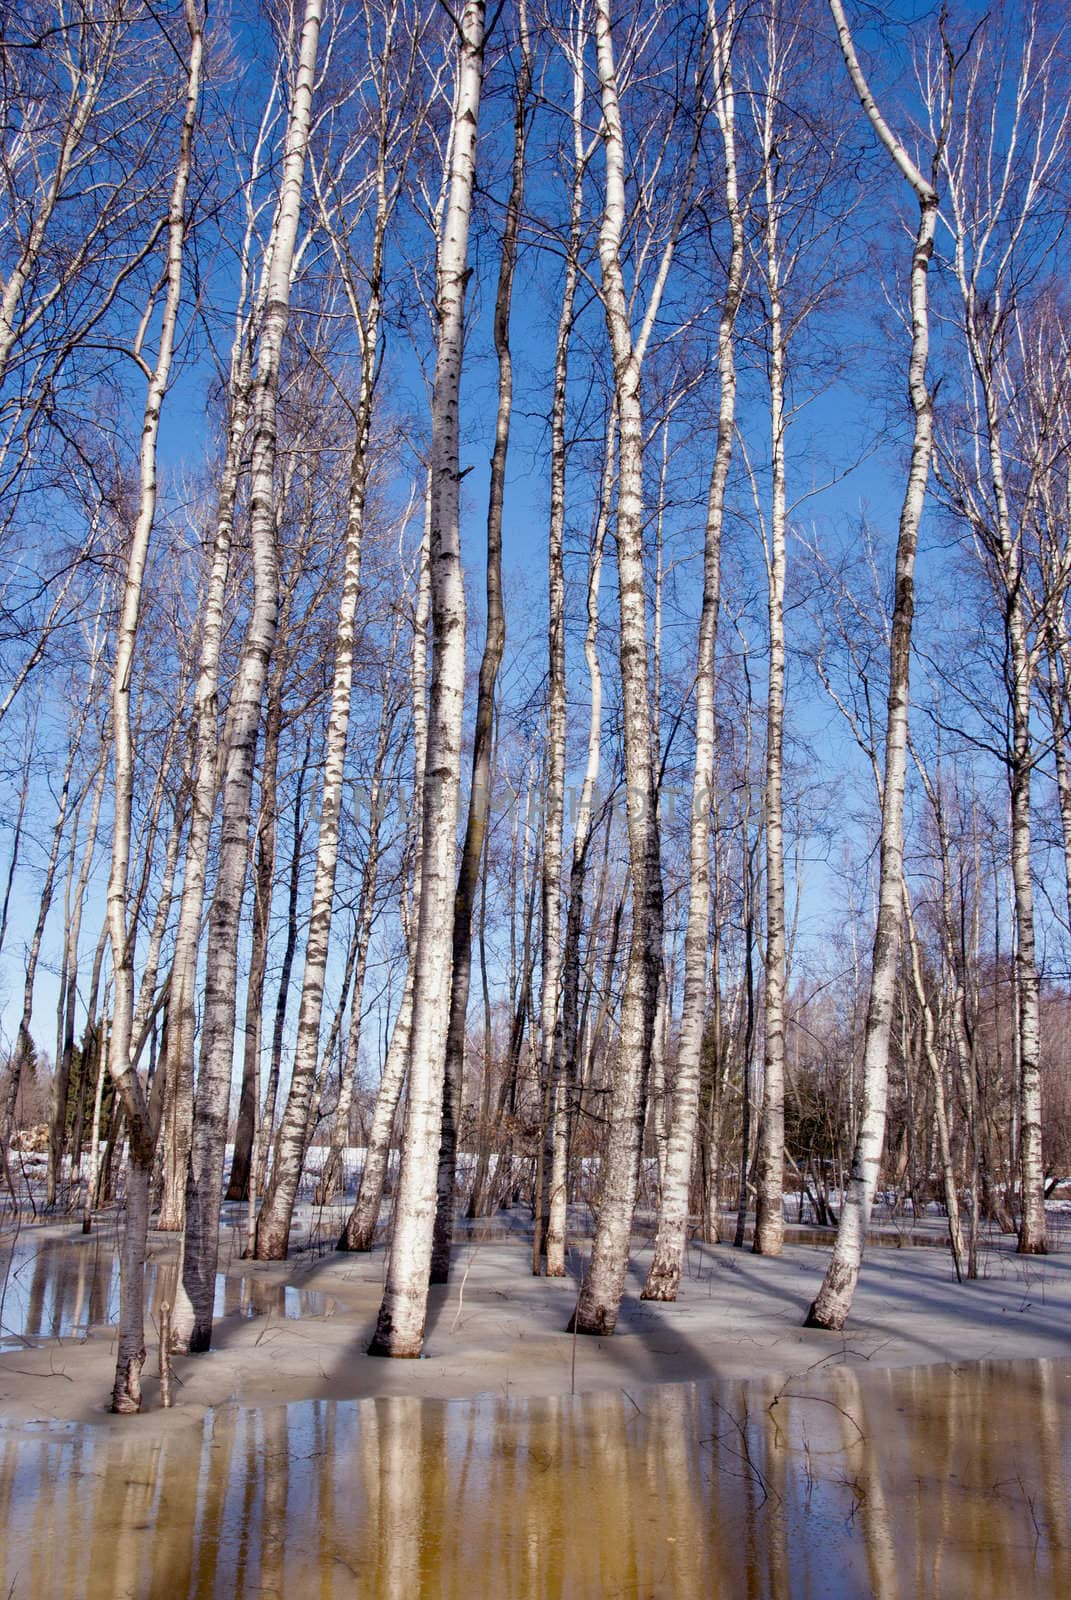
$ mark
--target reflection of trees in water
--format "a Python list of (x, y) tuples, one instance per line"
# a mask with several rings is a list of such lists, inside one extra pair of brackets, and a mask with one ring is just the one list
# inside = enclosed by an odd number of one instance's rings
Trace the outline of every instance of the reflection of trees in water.
[(679, 1386), (530, 1402), (423, 1403), (411, 1398), (218, 1410), (196, 1425), (170, 1425), (150, 1441), (88, 1428), (77, 1436), (8, 1438), (0, 1447), (0, 1591), (46, 1597), (303, 1594), (469, 1600), (486, 1593), (599, 1600), (608, 1594), (671, 1595), (678, 1600), (823, 1594), (897, 1596), (1071, 1591), (1071, 1550), (1065, 1482), (1068, 1416), (1063, 1365), (1022, 1365), (811, 1375), (792, 1381)]

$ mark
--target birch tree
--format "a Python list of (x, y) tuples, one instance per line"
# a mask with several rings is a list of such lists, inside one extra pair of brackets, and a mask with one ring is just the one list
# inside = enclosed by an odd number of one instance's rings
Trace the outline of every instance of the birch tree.
[[(993, 591), (1005, 639), (1005, 676), (1012, 734), (1006, 754), (1011, 814), (1011, 866), (1015, 911), (1022, 1203), (1018, 1250), (1026, 1255), (1047, 1253), (1042, 1152), (1040, 985), (1037, 963), (1032, 848), (1031, 779), (1037, 756), (1032, 726), (1034, 682), (1044, 634), (1031, 626), (1026, 538), (1034, 514), (1043, 458), (1016, 426), (1008, 400), (1016, 367), (1016, 324), (1022, 312), (1023, 283), (1046, 258), (1046, 223), (1040, 214), (1053, 185), (1061, 182), (1071, 113), (1065, 100), (1053, 95), (1052, 64), (1058, 45), (1043, 29), (1040, 11), (1032, 6), (1027, 10), (1018, 62), (1007, 62), (1005, 39), (980, 41), (964, 74), (964, 103), (944, 150), (943, 166), (953, 244), (959, 320), (967, 356), (965, 438), (951, 457), (942, 450), (943, 477), (956, 510), (966, 520)], [(1003, 103), (1011, 95), (1010, 121)]]
[(484, 0), (467, 0), (457, 26), (458, 63), (450, 155), (450, 183), (438, 272), (439, 332), (432, 399), (430, 464), (430, 555), (433, 638), (427, 757), (423, 794), (421, 892), (414, 979), (407, 1114), (392, 1245), (384, 1292), (370, 1354), (417, 1357), (422, 1347), (434, 1224), (451, 967), (451, 899), (455, 887), (457, 818), (464, 691), (465, 607), (459, 533), (459, 396), (464, 337), (464, 303), (468, 269), (468, 234), (475, 175), (476, 137), (484, 70)]
[(426, 498), (425, 526), (418, 557), (417, 593), (414, 607), (410, 678), (413, 727), (413, 791), (412, 824), (405, 854), (413, 859), (408, 916), (403, 905), (403, 925), (407, 923), (408, 959), (402, 996), (391, 1033), (376, 1096), (356, 1199), (336, 1247), (341, 1251), (366, 1252), (371, 1250), (380, 1212), (389, 1161), (391, 1141), (409, 1061), (422, 868), (420, 845), (422, 821), (417, 802), (422, 797), (427, 753), (427, 653), (431, 600), (430, 538), (430, 493)]
[(865, 1030), (862, 1103), (852, 1165), (831, 1260), (806, 1320), (807, 1325), (840, 1331), (850, 1313), (877, 1183), (885, 1134), (890, 1034), (899, 968), (903, 906), (903, 814), (906, 777), (911, 636), (914, 607), (914, 566), (933, 448), (933, 415), (926, 370), (929, 345), (928, 275), (939, 203), (935, 184), (946, 129), (942, 123), (933, 157), (932, 177), (926, 178), (883, 116), (871, 92), (858, 59), (841, 0), (829, 0), (848, 74), (874, 133), (915, 196), (919, 210), (910, 272), (911, 350), (908, 387), (914, 427), (909, 471), (900, 515), (889, 658), (889, 681), (885, 735), (877, 918)]
[[(498, 367), (498, 400), (489, 489), (486, 547), (486, 633), (478, 680), (469, 804), (454, 906), (450, 1012), (445, 1053), (442, 1125), (437, 1180), (437, 1202), (430, 1282), (448, 1282), (454, 1222), (457, 1140), (462, 1098), (466, 1031), (471, 970), (472, 920), (490, 810), (492, 742), (496, 684), (506, 641), (506, 623), (502, 592), (502, 525), (513, 396), (513, 373), (510, 340), (510, 314), (524, 192), (526, 139), (531, 81), (531, 61), (525, 0), (518, 0), (518, 39), (520, 55), (515, 96), (513, 158), (504, 225), (494, 312), (494, 341)], [(548, 809), (548, 831), (553, 832), (554, 823)]]
[(643, 540), (644, 514), (643, 481), (642, 364), (660, 306), (679, 231), (690, 204), (698, 137), (696, 124), (687, 169), (657, 265), (639, 331), (634, 335), (624, 280), (622, 249), (627, 217), (624, 133), (609, 0), (596, 0), (594, 24), (605, 165), (605, 196), (599, 236), (602, 304), (613, 363), (618, 425), (618, 486), (616, 528), (624, 737), (624, 768), (632, 905), (632, 935), (622, 1003), (597, 1225), (590, 1264), (570, 1326), (578, 1332), (595, 1335), (613, 1333), (626, 1277), (646, 1113), (647, 1083), (661, 977), (663, 912), (656, 778), (652, 749)]
[(354, 273), (336, 241), (335, 247), (360, 343), (360, 370), (349, 483), (344, 562), (335, 638), (331, 696), (325, 750), (315, 871), (293, 1069), (287, 1102), (276, 1143), (269, 1184), (257, 1222), (254, 1255), (259, 1259), (284, 1259), (287, 1253), (291, 1215), (304, 1160), (318, 1064), (321, 1015), (331, 927), (351, 700), (371, 457), (370, 444), (375, 387), (381, 359), (380, 338), (384, 285), (384, 253), (387, 228), (404, 183), (408, 153), (414, 139), (414, 123), (402, 129), (398, 119), (412, 108), (395, 93), (391, 60), (398, 49), (406, 59), (406, 39), (396, 37), (403, 25), (400, 6), (387, 10), (381, 36), (370, 29), (365, 42), (380, 57), (368, 63), (373, 85), (373, 174), (374, 216), (367, 271), (367, 296), (361, 304)]
[(687, 1230), (693, 1155), (699, 1105), (700, 1061), (707, 1007), (709, 930), (711, 902), (710, 873), (711, 816), (715, 775), (715, 656), (721, 573), (721, 541), (735, 424), (736, 397), (735, 328), (744, 285), (745, 259), (743, 208), (738, 184), (732, 51), (737, 22), (734, 0), (720, 12), (712, 0), (706, 15), (712, 50), (712, 102), (721, 137), (725, 212), (730, 234), (730, 250), (718, 332), (719, 391), (715, 455), (708, 496), (703, 563), (703, 590), (695, 678), (695, 735), (689, 839), (689, 893), (685, 948), (684, 989), (673, 1106), (654, 1254), (641, 1297), (674, 1301), (677, 1293)]
[(191, 734), (192, 785), (190, 825), (183, 866), (183, 881), (171, 968), (165, 1097), (170, 1110), (166, 1130), (164, 1194), (159, 1226), (179, 1232), (183, 1228), (189, 1147), (192, 1134), (194, 1068), (196, 1048), (196, 987), (204, 903), (210, 868), (209, 852), (219, 787), (220, 673), (240, 481), (252, 402), (254, 351), (267, 288), (266, 270), (258, 283), (254, 254), (260, 211), (254, 199), (266, 160), (276, 113), (277, 84), (273, 81), (257, 130), (243, 183), (243, 222), (239, 244), (237, 308), (227, 373), (225, 440), (220, 464), (209, 559), (204, 573)]
[[(551, 479), (548, 542), (548, 701), (547, 724), (548, 767), (542, 898), (541, 1076), (546, 1087), (549, 1114), (540, 1161), (548, 1168), (546, 1185), (538, 1172), (532, 1270), (537, 1273), (545, 1253), (547, 1276), (564, 1277), (568, 1181), (571, 1075), (566, 1062), (565, 986), (569, 984), (561, 943), (561, 888), (563, 845), (567, 697), (566, 678), (564, 537), (566, 505), (568, 367), (583, 239), (583, 179), (595, 145), (586, 142), (583, 120), (585, 97), (584, 50), (589, 24), (584, 3), (575, 7), (563, 47), (570, 70), (572, 97), (571, 109), (572, 175), (561, 311), (558, 324), (551, 409)], [(576, 838), (587, 833), (592, 776), (586, 811), (578, 815)], [(594, 626), (597, 630), (597, 593), (602, 543), (593, 561), (596, 594)], [(585, 647), (590, 671), (594, 638)]]
[(276, 412), (280, 364), (289, 315), (291, 278), (298, 231), (322, 14), (321, 0), (306, 0), (286, 136), (251, 407), (253, 432), (250, 529), (254, 579), (253, 601), (231, 706), (222, 780), (222, 816), (219, 867), (209, 922), (203, 1026), (188, 1173), (181, 1281), (173, 1314), (174, 1349), (204, 1350), (210, 1346), (234, 1035), (237, 935), (246, 876), (253, 764), (269, 662), (274, 648), (278, 608), (278, 562), (275, 533)]
[(196, 0), (185, 0), (184, 17), (189, 39), (180, 143), (168, 213), (164, 302), (155, 364), (150, 369), (143, 353), (154, 305), (151, 297), (137, 331), (133, 354), (147, 379), (140, 452), (140, 492), (137, 518), (129, 543), (113, 665), (111, 716), (114, 786), (111, 865), (107, 895), (107, 914), (112, 962), (113, 1006), (108, 1065), (125, 1109), (129, 1150), (126, 1190), (126, 1215), (121, 1258), (120, 1326), (112, 1410), (136, 1413), (141, 1405), (140, 1373), (144, 1360), (144, 1263), (156, 1132), (143, 1085), (137, 1073), (133, 1034), (135, 922), (129, 916), (131, 821), (134, 781), (134, 757), (130, 712), (131, 681), (145, 569), (157, 506), (157, 456), (160, 419), (171, 368), (180, 305), (187, 226), (186, 205), (201, 84), (204, 21)]

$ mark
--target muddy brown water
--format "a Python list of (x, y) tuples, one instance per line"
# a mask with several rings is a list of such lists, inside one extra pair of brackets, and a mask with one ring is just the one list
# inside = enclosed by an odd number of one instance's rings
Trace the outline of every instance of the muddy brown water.
[(784, 1385), (776, 1380), (669, 1386), (553, 1400), (428, 1402), (399, 1398), (224, 1409), (161, 1430), (151, 1416), (115, 1427), (29, 1427), (0, 1433), (0, 1593), (19, 1597), (123, 1597), (370, 1596), (375, 1600), (652, 1597), (741, 1600), (745, 1597), (947, 1597), (951, 1600), (1071, 1595), (1071, 1541), (1067, 1483), (1071, 1414), (1071, 1362), (1043, 1361), (814, 1373)]
[[(120, 1424), (0, 1426), (0, 1595), (39, 1600), (252, 1596), (403, 1597), (719, 1600), (947, 1597), (951, 1600), (1071, 1596), (1071, 1361), (1020, 1361), (892, 1370), (825, 1368), (785, 1384), (775, 1379), (660, 1386), (554, 1400), (311, 1401), (261, 1408), (226, 1406), (203, 1417), (152, 1414)], [(118, 1267), (110, 1242), (27, 1240), (9, 1255), (0, 1314), (6, 1348), (84, 1334), (118, 1312)], [(216, 1315), (316, 1316), (335, 1309), (330, 1296), (256, 1279), (219, 1277)], [(174, 1296), (175, 1262), (166, 1256), (150, 1268), (150, 1305)]]

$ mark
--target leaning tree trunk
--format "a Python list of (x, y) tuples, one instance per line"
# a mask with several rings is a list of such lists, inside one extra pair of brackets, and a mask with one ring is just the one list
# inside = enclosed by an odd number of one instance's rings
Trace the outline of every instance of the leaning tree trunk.
[[(205, 578), (198, 668), (194, 689), (191, 815), (171, 972), (168, 1043), (165, 1061), (167, 1103), (164, 1193), (159, 1226), (179, 1231), (183, 1228), (188, 1155), (192, 1128), (197, 969), (212, 828), (218, 789), (217, 757), (219, 680), (226, 590), (234, 533), (235, 512), (243, 449), (251, 406), (253, 342), (256, 306), (247, 324), (240, 316), (232, 349), (229, 396), (230, 410), (226, 447), (220, 473), (211, 561)], [(243, 258), (243, 277), (248, 270)]]
[(113, 1006), (108, 1065), (127, 1118), (128, 1152), (125, 1225), (121, 1253), (120, 1315), (112, 1409), (123, 1414), (141, 1410), (140, 1377), (145, 1358), (144, 1321), (144, 1268), (156, 1134), (145, 1092), (136, 1070), (133, 1033), (135, 923), (129, 917), (130, 870), (134, 761), (130, 707), (131, 683), (144, 577), (157, 502), (157, 449), (160, 418), (170, 372), (181, 295), (186, 229), (185, 207), (199, 99), (204, 25), (194, 0), (186, 0), (185, 15), (190, 41), (178, 159), (168, 211), (166, 293), (156, 363), (148, 382), (141, 437), (139, 509), (128, 552), (115, 651), (111, 704), (114, 759), (114, 790), (111, 867), (107, 893), (107, 917), (112, 960)]
[(903, 815), (906, 775), (911, 634), (914, 605), (914, 562), (932, 455), (932, 404), (925, 379), (929, 339), (927, 274), (932, 253), (939, 198), (932, 182), (927, 181), (884, 121), (865, 81), (839, 0), (829, 0), (850, 77), (874, 131), (918, 198), (919, 218), (911, 265), (911, 314), (912, 340), (908, 390), (914, 417), (914, 438), (898, 533), (895, 592), (891, 629), (879, 874), (879, 902), (864, 1040), (862, 1104), (851, 1170), (831, 1261), (806, 1319), (806, 1325), (841, 1331), (849, 1314), (859, 1273), (884, 1144), (888, 1077), (889, 1042), (899, 966), (903, 904)]
[(358, 1253), (372, 1251), (389, 1164), (391, 1139), (408, 1066), (412, 1021), (414, 975), (410, 965), (398, 1013), (394, 1023), (374, 1106), (358, 1193), (337, 1245), (337, 1250)]
[(715, 109), (722, 135), (726, 210), (731, 232), (731, 249), (719, 328), (718, 349), (720, 387), (716, 450), (709, 491), (705, 536), (703, 594), (699, 630), (695, 692), (695, 738), (689, 845), (689, 900), (685, 938), (684, 987), (673, 1106), (654, 1253), (641, 1298), (675, 1301), (687, 1232), (692, 1166), (699, 1106), (701, 1055), (706, 1015), (711, 887), (710, 837), (715, 769), (715, 651), (719, 603), (721, 538), (735, 423), (736, 382), (734, 332), (742, 292), (744, 269), (744, 234), (737, 180), (733, 89), (730, 52), (735, 23), (735, 4), (729, 3), (722, 24), (717, 21), (713, 3), (708, 7), (708, 25), (714, 48)]
[(173, 1342), (176, 1349), (204, 1350), (210, 1347), (234, 1037), (238, 933), (247, 867), (253, 766), (268, 667), (274, 647), (278, 613), (278, 569), (274, 502), (277, 429), (276, 410), (281, 355), (288, 321), (291, 280), (300, 209), (323, 0), (305, 0), (297, 74), (289, 116), (254, 388), (250, 523), (254, 593), (231, 710), (230, 737), (224, 766), (220, 859), (209, 924), (203, 1028), (188, 1175), (181, 1281), (174, 1310)]
[(366, 503), (370, 464), (368, 450), (379, 347), (378, 339), (384, 235), (387, 219), (385, 192), (381, 183), (371, 256), (371, 287), (362, 352), (361, 380), (350, 474), (344, 568), (336, 633), (331, 702), (327, 732), (316, 863), (291, 1085), (277, 1140), (268, 1185), (257, 1223), (253, 1255), (259, 1260), (286, 1259), (291, 1219), (306, 1150), (306, 1140), (317, 1072), (323, 993), (329, 948), (338, 853), (346, 751), (348, 739)]
[(484, 0), (466, 0), (459, 27), (459, 64), (452, 133), (450, 185), (439, 261), (437, 361), (433, 388), (430, 466), (430, 552), (433, 619), (433, 668), (428, 724), (427, 766), (423, 786), (421, 897), (416, 943), (408, 1102), (392, 1247), (383, 1297), (370, 1354), (417, 1357), (422, 1349), (435, 1215), (447, 1028), (449, 1018), (452, 933), (451, 903), (455, 887), (456, 837), (465, 670), (465, 605), (459, 531), (458, 417), (464, 334), (464, 302), (468, 271), (468, 235), (475, 174), (476, 136), (484, 69)]

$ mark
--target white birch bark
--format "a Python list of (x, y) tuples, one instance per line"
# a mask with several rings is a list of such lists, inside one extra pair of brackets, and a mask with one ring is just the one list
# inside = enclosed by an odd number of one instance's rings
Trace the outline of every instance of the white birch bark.
[(373, 1246), (389, 1163), (391, 1141), (399, 1102), (408, 1067), (412, 1020), (414, 975), (410, 964), (397, 1017), (392, 1030), (368, 1133), (364, 1165), (355, 1203), (338, 1242), (337, 1250), (349, 1252), (369, 1252)]
[(860, 1268), (884, 1144), (887, 1096), (889, 1043), (901, 947), (903, 852), (903, 811), (906, 774), (911, 634), (914, 603), (914, 562), (931, 461), (933, 436), (932, 405), (925, 378), (929, 339), (927, 271), (932, 253), (938, 202), (937, 193), (883, 119), (859, 64), (840, 0), (829, 0), (849, 75), (874, 132), (914, 192), (919, 204), (919, 222), (913, 246), (910, 289), (912, 339), (909, 372), (909, 395), (914, 417), (914, 438), (899, 527), (891, 635), (879, 874), (879, 901), (864, 1040), (862, 1104), (851, 1169), (832, 1257), (806, 1320), (807, 1325), (840, 1331), (849, 1315)]
[(141, 1405), (140, 1373), (145, 1359), (144, 1324), (144, 1266), (155, 1137), (149, 1106), (134, 1064), (134, 946), (137, 926), (129, 916), (130, 867), (134, 758), (130, 710), (131, 683), (144, 577), (157, 502), (157, 447), (161, 412), (169, 378), (180, 303), (187, 222), (185, 212), (199, 99), (203, 42), (203, 20), (196, 0), (186, 0), (185, 16), (190, 42), (178, 159), (168, 209), (166, 291), (155, 366), (149, 371), (140, 351), (149, 313), (143, 317), (136, 354), (148, 377), (139, 462), (140, 484), (138, 514), (129, 545), (115, 649), (111, 704), (114, 769), (112, 856), (107, 895), (107, 918), (112, 959), (113, 1009), (108, 1064), (126, 1114), (128, 1146), (126, 1218), (121, 1253), (120, 1319), (112, 1410), (136, 1413)]
[(427, 654), (431, 599), (430, 541), (430, 482), (420, 554), (411, 665), (412, 708), (414, 729), (414, 761), (412, 835), (408, 843), (413, 859), (412, 907), (409, 919), (410, 949), (404, 989), (378, 1087), (357, 1196), (337, 1245), (339, 1251), (366, 1252), (372, 1249), (389, 1164), (390, 1146), (398, 1107), (409, 1064), (422, 865), (421, 860), (422, 819), (417, 802), (422, 798), (427, 755), (428, 716), (427, 693)]
[[(595, 31), (605, 158), (605, 200), (599, 238), (603, 306), (613, 360), (619, 434), (617, 542), (626, 804), (633, 913), (633, 929), (622, 1003), (597, 1225), (590, 1264), (570, 1326), (576, 1332), (597, 1335), (613, 1333), (626, 1277), (646, 1110), (646, 1092), (660, 975), (663, 912), (657, 803), (651, 737), (646, 608), (643, 563), (643, 436), (640, 389), (644, 334), (633, 343), (620, 255), (626, 219), (624, 145), (609, 0), (596, 0)], [(648, 310), (647, 332), (660, 297), (656, 289)]]
[(386, 178), (387, 152), (381, 143), (378, 153), (376, 190), (377, 205), (370, 259), (370, 292), (362, 329), (361, 375), (350, 476), (344, 566), (336, 632), (330, 709), (325, 747), (319, 834), (293, 1068), (289, 1093), (276, 1143), (270, 1179), (258, 1219), (253, 1253), (258, 1260), (286, 1259), (291, 1217), (306, 1150), (306, 1138), (318, 1064), (323, 995), (332, 920), (346, 754), (351, 706), (354, 656), (370, 460), (368, 450), (379, 349), (384, 237), (389, 214)]
[[(584, 176), (589, 157), (583, 139), (584, 78), (582, 54), (587, 21), (580, 5), (569, 40), (568, 57), (572, 73), (573, 164), (568, 241), (556, 348), (551, 417), (551, 474), (548, 567), (549, 614), (548, 799), (543, 867), (543, 914), (541, 1028), (541, 1071), (550, 1088), (550, 1155), (545, 1224), (540, 1215), (533, 1250), (533, 1270), (538, 1272), (541, 1246), (545, 1248), (547, 1277), (565, 1276), (571, 1084), (576, 1074), (569, 1071), (566, 1059), (565, 1016), (566, 955), (561, 943), (561, 886), (563, 844), (567, 695), (566, 687), (564, 537), (566, 502), (566, 408), (570, 342), (574, 319), (582, 233)], [(587, 787), (587, 818), (578, 817), (575, 839), (588, 829), (595, 777)], [(597, 573), (596, 569), (595, 629), (597, 625)], [(601, 540), (595, 566), (601, 565)]]
[[(584, 651), (590, 686), (587, 753), (574, 826), (565, 944), (562, 960), (563, 1079), (557, 1115), (565, 1128), (555, 1127), (555, 1165), (552, 1174), (551, 1236), (564, 1240), (568, 1157), (576, 1119), (580, 1077), (580, 1022), (581, 942), (584, 920), (584, 899), (593, 829), (593, 808), (601, 761), (603, 682), (598, 646), (601, 574), (616, 468), (616, 407), (612, 407), (607, 422), (602, 476), (589, 561)], [(593, 927), (599, 918), (597, 905)], [(559, 1184), (557, 1173), (565, 1173)], [(560, 1209), (560, 1223), (555, 1210)]]
[[(451, 998), (446, 1047), (441, 1138), (437, 1179), (437, 1200), (430, 1282), (448, 1282), (454, 1225), (457, 1145), (462, 1104), (466, 1030), (471, 974), (472, 920), (489, 819), (496, 682), (507, 638), (501, 571), (502, 526), (513, 397), (513, 370), (510, 340), (512, 294), (524, 192), (525, 154), (531, 72), (526, 6), (521, 0), (518, 7), (520, 58), (515, 99), (512, 175), (504, 225), (492, 332), (498, 364), (498, 399), (489, 488), (486, 543), (486, 634), (478, 681), (469, 803), (454, 909)], [(553, 831), (553, 819), (548, 815), (547, 829)]]
[[(165, 1128), (165, 1179), (159, 1226), (176, 1231), (183, 1229), (188, 1158), (192, 1127), (197, 971), (212, 825), (219, 788), (218, 747), (220, 658), (239, 480), (252, 400), (253, 350), (267, 286), (266, 272), (248, 310), (255, 213), (249, 204), (242, 241), (239, 274), (239, 305), (230, 360), (227, 440), (220, 472), (211, 555), (201, 605), (201, 628), (193, 707), (193, 776), (190, 823), (171, 971), (165, 1098), (172, 1111)], [(252, 158), (248, 187), (251, 192), (263, 166), (271, 113), (270, 105), (260, 124)]]
[[(786, 954), (783, 803), (782, 784), (785, 670), (784, 598), (786, 557), (785, 342), (778, 229), (779, 198), (776, 177), (776, 83), (770, 83), (765, 99), (761, 136), (765, 206), (765, 276), (768, 302), (771, 495), (768, 544), (766, 548), (769, 649), (764, 807), (766, 870), (766, 937), (764, 967), (764, 1076), (755, 1164), (756, 1215), (753, 1248), (756, 1254), (779, 1256), (785, 1231), (783, 1214)], [(777, 21), (771, 17), (767, 27), (773, 40)], [(778, 57), (775, 41), (769, 51), (771, 63)]]
[(243, 1030), (243, 1067), (232, 1159), (225, 1198), (229, 1201), (246, 1201), (251, 1209), (249, 1235), (251, 1239), (256, 1215), (256, 1186), (252, 1181), (260, 1100), (264, 997), (267, 972), (271, 909), (274, 890), (278, 831), (278, 766), (282, 727), (281, 668), (277, 654), (267, 693), (262, 756), (259, 813), (255, 830), (256, 848), (251, 942)]
[[(1044, 688), (1053, 738), (1053, 752), (1063, 848), (1064, 884), (1069, 928), (1071, 928), (1071, 765), (1068, 758), (1068, 735), (1066, 705), (1066, 673), (1062, 681), (1056, 666), (1061, 653), (1067, 655), (1067, 640), (1062, 653), (1058, 644), (1054, 643), (1050, 634), (1046, 644), (1048, 659)], [(1053, 633), (1058, 631), (1050, 624)]]
[(937, 1051), (936, 1028), (933, 1010), (924, 980), (919, 939), (915, 923), (909, 890), (905, 880), (903, 888), (905, 921), (912, 983), (920, 1013), (923, 1051), (934, 1089), (934, 1108), (938, 1147), (949, 1227), (949, 1239), (957, 1280), (961, 1282), (965, 1274), (967, 1255), (961, 1220), (957, 1182), (952, 1153), (944, 1068)]
[[(65, 896), (64, 921), (65, 935), (64, 978), (60, 996), (55, 1077), (53, 1089), (49, 1141), (49, 1160), (46, 1184), (46, 1204), (55, 1204), (65, 1145), (70, 1073), (75, 1041), (75, 1013), (78, 994), (78, 965), (82, 918), (96, 846), (101, 807), (107, 773), (106, 763), (103, 759), (94, 785), (90, 819), (77, 881), (72, 897), (69, 889)], [(72, 840), (72, 869), (74, 844)]]
[(203, 1026), (188, 1174), (181, 1279), (173, 1315), (173, 1342), (176, 1349), (204, 1350), (210, 1346), (235, 1022), (237, 936), (246, 876), (253, 765), (268, 665), (274, 647), (278, 613), (278, 564), (275, 525), (276, 406), (281, 356), (288, 321), (292, 270), (299, 221), (322, 15), (322, 0), (305, 0), (296, 75), (287, 126), (277, 216), (271, 252), (252, 403), (251, 526), (254, 596), (230, 711), (222, 784), (223, 795), (219, 869), (209, 922)]
[[(363, 867), (357, 914), (356, 951), (350, 1015), (338, 1101), (335, 1110), (328, 1155), (325, 1159), (316, 1193), (316, 1204), (323, 1205), (330, 1201), (342, 1177), (343, 1152), (348, 1142), (350, 1114), (357, 1081), (363, 1014), (365, 977), (376, 906), (381, 843), (380, 837), (382, 790), (397, 707), (388, 682), (385, 691), (368, 798), (369, 814), (369, 839)], [(397, 636), (397, 626), (389, 664), (393, 668)]]
[(940, 859), (941, 881), (941, 907), (940, 934), (944, 971), (944, 1004), (965, 1122), (963, 1155), (968, 1187), (968, 1224), (965, 1245), (965, 1273), (969, 1280), (978, 1277), (977, 1253), (980, 1211), (980, 1163), (976, 1069), (967, 1021), (965, 988), (956, 951), (956, 933), (953, 906), (951, 845), (939, 766), (933, 779), (913, 747), (912, 753), (932, 810)]
[[(970, 485), (958, 485), (956, 497), (985, 556), (1000, 611), (1006, 645), (1011, 738), (1007, 757), (1011, 818), (1010, 854), (1016, 941), (1019, 1161), (1022, 1205), (1018, 1249), (1025, 1254), (1047, 1253), (1042, 1147), (1040, 1053), (1040, 982), (1037, 964), (1032, 861), (1031, 778), (1036, 756), (1032, 726), (1033, 684), (1042, 641), (1030, 638), (1022, 522), (1031, 516), (1030, 501), (1037, 488), (1033, 465), (1007, 449), (1004, 439), (1008, 389), (1018, 382), (1003, 365), (1004, 327), (1013, 326), (1024, 260), (1020, 245), (1026, 224), (1056, 180), (1054, 164), (1066, 144), (1071, 117), (1065, 96), (1053, 97), (1037, 32), (1037, 15), (1027, 12), (1016, 77), (1004, 76), (1003, 61), (995, 85), (981, 77), (982, 50), (976, 53), (967, 87), (967, 101), (957, 153), (948, 146), (945, 160), (954, 244), (954, 260), (973, 389), (968, 397)], [(987, 163), (977, 162), (978, 144), (994, 152)], [(1021, 497), (1018, 520), (1013, 507), (1017, 487)]]
[(483, 78), (484, 0), (466, 0), (459, 25), (458, 86), (454, 110), (450, 185), (439, 264), (439, 333), (433, 394), (430, 475), (430, 553), (433, 620), (432, 682), (428, 722), (427, 768), (424, 776), (421, 895), (416, 945), (408, 1103), (392, 1246), (384, 1293), (370, 1354), (417, 1357), (422, 1349), (434, 1223), (447, 1028), (449, 1016), (452, 916), (457, 850), (456, 836), (464, 691), (465, 605), (459, 534), (459, 392), (464, 339), (464, 301), (468, 270), (468, 235), (475, 174), (476, 136)]
[(731, 248), (718, 334), (719, 396), (716, 450), (708, 496), (705, 536), (703, 595), (699, 629), (695, 699), (696, 720), (689, 844), (689, 898), (685, 940), (684, 985), (674, 1098), (654, 1255), (641, 1296), (645, 1299), (675, 1300), (687, 1233), (690, 1188), (699, 1102), (701, 1052), (706, 1015), (711, 887), (711, 813), (715, 775), (715, 652), (720, 591), (720, 556), (726, 492), (732, 452), (736, 403), (735, 326), (744, 282), (744, 232), (737, 176), (734, 93), (731, 52), (737, 16), (734, 0), (730, 0), (720, 17), (715, 3), (708, 5), (707, 23), (713, 50), (713, 101), (721, 134), (726, 213), (731, 234)]

